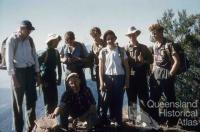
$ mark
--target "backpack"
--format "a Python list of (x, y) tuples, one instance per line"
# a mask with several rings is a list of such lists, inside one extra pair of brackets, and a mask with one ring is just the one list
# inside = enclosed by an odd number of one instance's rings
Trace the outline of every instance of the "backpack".
[[(4, 48), (2, 48), (2, 53), (1, 55), (2, 59), (1, 57), (2, 62), (0, 68), (1, 69), (6, 70), (7, 69), (5, 59), (6, 52), (6, 48), (5, 44), (6, 46), (6, 42), (8, 38), (8, 36), (3, 42), (2, 47), (4, 43)], [(34, 47), (34, 43), (32, 37), (29, 36), (29, 39), (28, 37), (30, 45), (32, 50), (32, 55), (33, 53)], [(18, 41), (17, 43), (18, 39), (17, 41), (18, 38), (15, 39), (16, 43), (15, 41), (16, 45), (14, 47), (14, 56), (15, 56), (18, 46)]]
[[(176, 43), (172, 43), (173, 46), (179, 57), (180, 63), (180, 65), (176, 73), (177, 75), (181, 74), (185, 72), (190, 68), (190, 64), (188, 59), (185, 53), (184, 54), (184, 49), (179, 45), (181, 44)], [(172, 48), (167, 48), (166, 46), (168, 46), (166, 43), (165, 47), (166, 50), (169, 57), (171, 58), (171, 50), (170, 49)]]
[[(46, 72), (46, 67), (47, 69), (46, 64), (46, 63), (48, 59), (48, 50), (46, 50), (46, 51), (38, 53), (37, 52), (38, 57), (39, 67), (41, 77), (43, 78)], [(58, 51), (56, 49), (56, 57), (58, 60), (59, 55)]]

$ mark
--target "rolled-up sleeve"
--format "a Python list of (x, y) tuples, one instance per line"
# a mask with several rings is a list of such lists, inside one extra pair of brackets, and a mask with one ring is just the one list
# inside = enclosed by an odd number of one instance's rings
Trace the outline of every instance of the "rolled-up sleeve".
[(9, 37), (6, 43), (6, 62), (7, 70), (9, 75), (15, 74), (14, 63), (14, 48), (15, 44), (14, 39), (15, 38)]

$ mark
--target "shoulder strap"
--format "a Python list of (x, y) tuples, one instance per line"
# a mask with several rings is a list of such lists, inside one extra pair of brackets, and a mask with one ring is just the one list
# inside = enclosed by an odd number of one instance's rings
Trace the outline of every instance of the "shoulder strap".
[[(14, 50), (14, 55), (15, 57), (18, 46), (18, 40), (19, 42), (18, 38), (19, 39), (16, 35), (15, 41)], [(34, 43), (32, 37), (28, 36), (30, 37), (28, 38), (30, 43), (30, 45), (32, 49), (32, 54), (33, 56), (34, 47)]]
[(14, 57), (15, 57), (18, 46), (18, 39), (16, 37), (15, 41), (14, 50)]
[(124, 61), (124, 48), (117, 46), (118, 48), (119, 55), (123, 64)]
[(44, 62), (45, 64), (47, 62), (48, 56), (48, 49), (45, 53)]
[(34, 43), (32, 37), (29, 36), (29, 39), (30, 45), (33, 51), (34, 47)]
[(104, 49), (102, 49), (102, 59), (105, 64), (106, 56), (106, 55), (108, 52), (106, 48)]

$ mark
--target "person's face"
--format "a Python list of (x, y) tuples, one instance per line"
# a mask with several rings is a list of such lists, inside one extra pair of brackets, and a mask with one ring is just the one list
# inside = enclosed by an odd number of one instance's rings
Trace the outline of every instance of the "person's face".
[(133, 43), (137, 41), (137, 35), (138, 34), (135, 33), (131, 34), (128, 36), (131, 42)]
[(55, 40), (51, 40), (51, 47), (53, 48), (57, 48), (58, 44), (59, 44), (59, 40), (57, 39), (53, 39)]
[(20, 27), (20, 31), (22, 38), (27, 38), (30, 34), (32, 31), (33, 30), (30, 30), (25, 27)]
[(101, 35), (100, 33), (95, 30), (91, 33), (92, 38), (95, 40), (99, 39)]
[(116, 37), (114, 35), (110, 34), (109, 33), (106, 37), (106, 40), (107, 44), (112, 45), (114, 45), (116, 40)]
[(68, 82), (70, 88), (74, 93), (78, 93), (80, 90), (80, 79), (76, 77), (71, 77)]
[(70, 45), (73, 44), (74, 40), (71, 36), (67, 35), (65, 37), (65, 43)]
[(159, 40), (163, 38), (163, 31), (155, 30), (153, 31), (152, 32), (152, 36), (155, 40)]

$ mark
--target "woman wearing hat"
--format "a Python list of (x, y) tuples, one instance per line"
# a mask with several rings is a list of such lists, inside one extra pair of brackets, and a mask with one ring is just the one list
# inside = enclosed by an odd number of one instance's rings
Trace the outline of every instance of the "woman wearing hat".
[[(56, 107), (58, 103), (58, 96), (57, 85), (60, 85), (61, 81), (62, 72), (61, 68), (60, 57), (59, 52), (54, 48), (57, 48), (59, 41), (60, 43), (61, 37), (58, 35), (54, 34), (50, 34), (47, 39), (46, 42), (46, 43), (48, 47), (46, 51), (38, 58), (40, 63), (40, 70), (42, 70), (44, 71), (41, 71), (42, 75), (42, 87), (44, 98), (45, 109), (45, 113), (46, 115), (52, 113), (53, 111)], [(57, 68), (58, 78), (57, 80), (56, 68)]]
[(138, 42), (137, 37), (140, 35), (141, 31), (136, 29), (133, 25), (132, 27), (129, 28), (127, 33), (126, 34), (126, 35), (129, 39), (129, 43), (126, 47), (126, 52), (128, 56), (128, 59), (130, 71), (130, 79), (129, 84), (130, 88), (128, 90), (127, 88), (128, 104), (128, 113), (129, 119), (134, 126), (136, 122), (135, 122), (137, 114), (137, 96), (140, 100), (140, 104), (141, 110), (147, 110), (146, 104), (148, 100), (148, 95), (147, 76), (149, 68), (149, 65), (153, 62), (153, 58), (151, 53), (148, 49), (147, 46)]
[(78, 120), (85, 121), (87, 121), (87, 128), (90, 129), (96, 124), (97, 119), (96, 108), (95, 104), (96, 104), (95, 100), (89, 88), (85, 86), (83, 87), (81, 87), (81, 81), (77, 73), (70, 73), (67, 77), (65, 81), (65, 82), (69, 87), (67, 91), (65, 91), (61, 98), (61, 100), (60, 104), (54, 111), (50, 116), (50, 117), (54, 118), (60, 114), (61, 123), (61, 127), (68, 129), (68, 120), (69, 114), (73, 119), (73, 127), (77, 127), (76, 126)]

